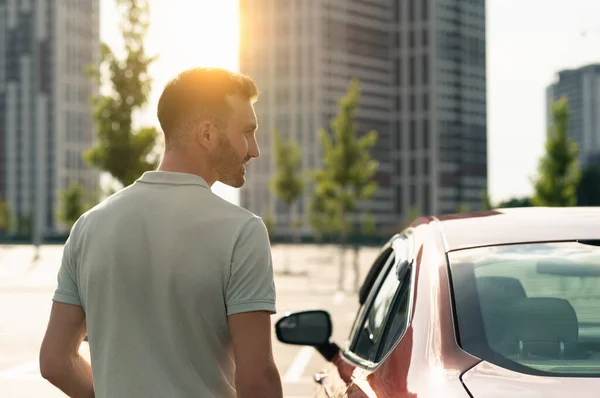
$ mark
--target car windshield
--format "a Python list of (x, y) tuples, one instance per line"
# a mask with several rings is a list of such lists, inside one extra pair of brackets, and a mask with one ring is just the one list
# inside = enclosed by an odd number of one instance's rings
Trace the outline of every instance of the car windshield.
[(577, 377), (596, 377), (600, 375), (600, 242), (567, 242), (508, 245), (470, 249), (452, 252), (448, 254), (459, 344), (467, 352), (481, 359), (511, 370), (529, 374)]

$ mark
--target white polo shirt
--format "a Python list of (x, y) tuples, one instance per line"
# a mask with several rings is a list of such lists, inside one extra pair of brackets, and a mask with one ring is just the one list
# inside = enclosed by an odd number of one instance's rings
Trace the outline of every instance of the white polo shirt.
[(264, 310), (275, 314), (275, 291), (271, 253), (267, 231), (261, 219), (248, 211), (224, 200), (213, 193), (202, 178), (189, 174), (153, 171), (146, 173), (132, 185), (118, 192), (82, 216), (74, 226), (65, 247), (54, 301), (82, 306), (85, 311), (96, 394), (98, 398), (128, 397), (236, 397), (234, 380), (235, 366), (226, 317), (237, 313)]

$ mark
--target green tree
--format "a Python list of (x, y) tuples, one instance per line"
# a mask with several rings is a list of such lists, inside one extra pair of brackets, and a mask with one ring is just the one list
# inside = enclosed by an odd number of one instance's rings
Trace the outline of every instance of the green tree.
[(485, 210), (490, 210), (494, 208), (494, 207), (491, 202), (488, 191), (486, 189), (483, 193), (482, 204), (482, 209)]
[[(90, 75), (101, 85), (109, 85), (110, 93), (93, 97), (93, 114), (96, 126), (97, 144), (84, 154), (84, 159), (92, 166), (109, 173), (123, 186), (130, 185), (146, 171), (155, 169), (158, 164), (158, 157), (156, 153), (158, 132), (154, 127), (143, 127), (136, 130), (133, 125), (133, 115), (147, 104), (152, 80), (148, 72), (149, 66), (157, 57), (146, 55), (144, 40), (149, 24), (149, 11), (148, 0), (116, 0), (123, 16), (120, 27), (126, 53), (120, 60), (106, 43), (102, 43), (100, 65), (89, 67)], [(106, 79), (106, 70), (109, 75)]]
[(23, 212), (18, 214), (16, 218), (16, 230), (18, 234), (24, 237), (31, 237), (33, 224), (33, 220), (31, 214), (27, 212)]
[(292, 240), (296, 243), (300, 243), (301, 241), (301, 230), (304, 223), (303, 220), (303, 216), (299, 215), (292, 218), (291, 222), (293, 234), (294, 239)]
[(538, 206), (550, 206), (555, 207), (576, 205), (577, 201), (576, 191), (580, 178), (580, 172), (577, 159), (578, 151), (576, 143), (568, 135), (569, 112), (566, 98), (563, 97), (552, 105), (553, 124), (545, 147), (546, 153), (540, 161), (537, 180), (534, 181), (534, 190), (533, 205)]
[(272, 240), (275, 235), (276, 230), (275, 227), (275, 220), (273, 216), (272, 212), (269, 211), (268, 208), (264, 208), (262, 214), (262, 218), (268, 233), (269, 236)]
[(277, 129), (273, 129), (272, 135), (273, 145), (273, 151), (275, 163), (275, 173), (271, 178), (269, 188), (272, 194), (274, 195), (285, 204), (289, 215), (288, 219), (290, 230), (294, 229), (294, 222), (292, 218), (292, 209), (294, 204), (302, 194), (304, 189), (304, 182), (300, 170), (302, 163), (302, 156), (300, 146), (293, 140), (289, 138), (284, 140), (281, 136)]
[(10, 209), (8, 202), (4, 200), (0, 196), (0, 231), (7, 232), (11, 231), (12, 227), (12, 217)]
[(369, 238), (375, 235), (376, 229), (376, 220), (374, 216), (369, 212), (365, 212), (362, 214), (361, 223), (361, 231), (362, 235)]
[[(360, 226), (360, 230), (362, 237), (366, 238), (370, 238), (375, 234), (376, 230), (376, 219), (370, 212), (365, 212), (361, 214)], [(354, 289), (357, 293), (359, 289), (359, 275), (360, 269), (359, 264), (360, 264), (359, 260), (361, 245), (359, 241), (355, 241), (353, 245), (353, 250), (354, 254), (353, 261), (353, 268), (355, 277), (354, 280)]]
[(345, 273), (345, 258), (347, 239), (356, 216), (354, 212), (358, 201), (370, 199), (376, 193), (377, 183), (373, 180), (379, 162), (371, 158), (370, 149), (376, 144), (378, 133), (374, 129), (359, 137), (358, 132), (359, 126), (355, 120), (360, 96), (359, 79), (352, 79), (346, 94), (340, 99), (338, 115), (331, 121), (331, 133), (325, 129), (320, 129), (320, 135), (323, 152), (323, 167), (312, 174), (315, 185), (316, 202), (326, 214), (324, 225), (328, 227), (334, 227), (339, 234), (341, 247), (340, 268), (338, 283), (338, 288), (343, 290), (343, 285)]
[(466, 203), (462, 202), (458, 204), (456, 211), (458, 213), (468, 213), (470, 210), (469, 206)]
[(320, 180), (326, 179), (324, 173), (313, 173), (312, 193), (309, 204), (309, 222), (317, 241), (321, 241), (326, 236), (334, 233), (339, 230), (337, 215), (334, 198), (335, 192), (332, 185)]
[(84, 213), (91, 208), (90, 204), (86, 202), (85, 197), (86, 196), (84, 188), (78, 183), (71, 183), (65, 190), (60, 193), (60, 203), (58, 211), (58, 218), (65, 223), (70, 229), (83, 213)]
[(600, 165), (592, 165), (584, 168), (577, 190), (577, 202), (578, 206), (600, 206)]
[(409, 211), (409, 219), (408, 224), (410, 224), (414, 221), (419, 217), (420, 217), (420, 210), (418, 206), (416, 205), (412, 205)]
[(511, 198), (502, 202), (498, 204), (497, 208), (512, 208), (529, 207), (533, 206), (532, 199), (528, 197), (523, 197), (519, 198)]
[[(304, 189), (304, 182), (300, 170), (302, 162), (302, 156), (300, 147), (292, 138), (283, 139), (277, 129), (273, 129), (272, 133), (273, 151), (275, 163), (275, 174), (272, 176), (269, 187), (273, 195), (283, 202), (287, 209), (288, 217), (288, 224), (292, 237), (296, 235), (299, 230), (297, 226), (298, 222), (293, 219), (292, 213), (294, 204), (302, 194)], [(290, 274), (290, 261), (288, 252), (284, 261), (284, 274)]]

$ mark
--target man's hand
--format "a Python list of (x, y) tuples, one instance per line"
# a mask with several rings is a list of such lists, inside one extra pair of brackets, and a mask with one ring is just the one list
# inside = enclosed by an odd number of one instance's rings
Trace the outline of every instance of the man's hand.
[(340, 350), (339, 346), (332, 342), (327, 343), (316, 346), (315, 345), (315, 349), (329, 362), (332, 362), (335, 357), (335, 356), (339, 354)]
[(283, 397), (281, 381), (279, 373), (274, 362), (271, 340), (271, 328), (270, 313), (265, 311), (257, 311), (236, 314), (229, 316), (228, 322), (234, 351), (236, 366), (236, 389), (239, 398), (252, 398), (256, 397), (267, 398), (279, 398)]
[(79, 355), (79, 348), (86, 334), (85, 314), (81, 306), (54, 302), (52, 308), (49, 322), (40, 351), (40, 369), (42, 376), (70, 397), (95, 398), (91, 365)]

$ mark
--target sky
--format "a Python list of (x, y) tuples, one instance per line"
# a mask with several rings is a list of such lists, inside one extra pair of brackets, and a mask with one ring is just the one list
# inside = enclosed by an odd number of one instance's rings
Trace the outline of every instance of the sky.
[[(531, 178), (536, 175), (538, 162), (543, 153), (546, 131), (545, 88), (555, 80), (558, 71), (600, 61), (600, 0), (487, 0), (487, 26), (488, 178), (489, 194), (493, 203), (513, 197), (532, 194)], [(150, 0), (151, 26), (146, 40), (148, 52), (160, 55), (150, 71), (155, 80), (149, 103), (140, 116), (140, 123), (158, 126), (155, 111), (159, 96), (165, 83), (182, 70), (195, 66), (218, 66), (237, 71), (238, 25), (237, 0)], [(101, 0), (101, 39), (113, 47), (119, 47), (118, 16), (113, 0)], [(213, 189), (217, 194), (238, 204), (238, 190), (216, 183)]]

